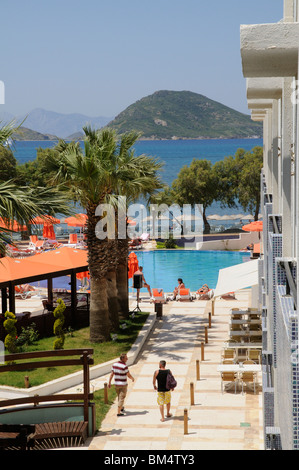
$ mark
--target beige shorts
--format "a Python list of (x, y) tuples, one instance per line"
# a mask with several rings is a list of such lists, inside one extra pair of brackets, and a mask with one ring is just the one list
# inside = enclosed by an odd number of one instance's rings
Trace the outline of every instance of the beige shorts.
[(159, 392), (158, 391), (157, 400), (158, 405), (166, 405), (170, 403), (171, 401), (171, 392), (169, 391), (165, 392)]
[(125, 398), (127, 394), (127, 390), (128, 386), (127, 385), (125, 386), (115, 386), (116, 391), (118, 399), (118, 405), (119, 407), (123, 407)]

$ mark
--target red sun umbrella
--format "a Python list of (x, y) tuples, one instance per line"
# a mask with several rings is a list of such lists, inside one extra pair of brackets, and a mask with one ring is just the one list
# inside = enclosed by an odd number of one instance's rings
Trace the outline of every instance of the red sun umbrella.
[(59, 224), (61, 220), (52, 216), (46, 215), (42, 217), (36, 217), (30, 221), (30, 223), (39, 225), (50, 224)]
[(4, 228), (8, 230), (17, 231), (27, 231), (27, 226), (25, 225), (21, 225), (16, 221), (15, 220), (11, 222), (2, 218), (0, 218), (0, 228)]
[(263, 231), (263, 222), (261, 221), (256, 221), (254, 222), (250, 222), (252, 223), (243, 226), (242, 229), (242, 230), (250, 232), (255, 232), (253, 231), (259, 232)]
[(132, 226), (136, 226), (137, 224), (135, 220), (132, 220), (127, 218), (126, 221), (128, 225)]
[(134, 273), (138, 270), (139, 266), (137, 256), (133, 251), (132, 253), (130, 253), (128, 261), (128, 279), (133, 278)]
[(43, 238), (47, 238), (51, 240), (55, 240), (56, 238), (56, 237), (53, 225), (51, 224), (44, 224), (43, 231)]
[(83, 272), (77, 273), (76, 276), (77, 279), (82, 280), (85, 278), (90, 279), (90, 275), (89, 271), (85, 271)]
[(68, 224), (66, 225), (77, 227), (82, 227), (86, 225), (88, 219), (87, 215), (82, 213), (83, 214), (77, 214), (77, 215), (66, 218), (64, 222)]

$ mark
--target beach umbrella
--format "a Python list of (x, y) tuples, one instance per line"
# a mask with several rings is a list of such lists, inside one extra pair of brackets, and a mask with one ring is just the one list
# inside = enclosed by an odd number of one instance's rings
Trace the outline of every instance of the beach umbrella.
[(86, 278), (86, 279), (90, 279), (90, 275), (89, 271), (83, 271), (85, 272), (80, 272), (76, 274), (76, 278), (80, 280), (82, 280)]
[(217, 214), (213, 214), (215, 215), (211, 215), (207, 216), (207, 219), (210, 220), (221, 220), (221, 216)]
[(40, 225), (49, 224), (59, 224), (61, 220), (52, 216), (46, 215), (42, 217), (39, 217), (41, 216), (36, 217), (29, 222), (32, 224)]
[(244, 219), (245, 215), (244, 217), (244, 214), (234, 214), (236, 215), (232, 215), (231, 218), (233, 220)]
[(132, 252), (129, 254), (128, 261), (128, 279), (133, 278), (134, 273), (138, 270), (139, 266), (137, 256), (134, 252)]
[(243, 230), (249, 232), (261, 232), (263, 229), (263, 222), (261, 221), (256, 221), (254, 222), (250, 222), (252, 223), (243, 226), (242, 229)]
[(88, 217), (86, 214), (82, 213), (78, 214), (74, 215), (76, 216), (70, 216), (72, 217), (65, 218), (64, 222), (69, 226), (78, 227), (82, 227), (86, 225), (88, 218)]
[(51, 240), (55, 240), (56, 238), (56, 236), (53, 225), (51, 224), (44, 224), (43, 229), (43, 238), (47, 238)]
[(182, 215), (175, 217), (174, 218), (179, 221), (201, 220), (203, 218), (192, 214), (187, 214), (189, 215)]
[(0, 228), (3, 228), (7, 230), (18, 231), (27, 231), (27, 227), (28, 226), (19, 224), (17, 221), (10, 222), (6, 220), (6, 221), (2, 218), (0, 218)]
[(128, 225), (132, 226), (136, 226), (137, 224), (135, 220), (127, 219), (126, 221)]

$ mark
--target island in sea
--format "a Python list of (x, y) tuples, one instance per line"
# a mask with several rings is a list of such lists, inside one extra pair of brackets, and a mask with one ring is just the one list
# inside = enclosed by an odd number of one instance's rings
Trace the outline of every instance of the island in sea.
[[(196, 93), (188, 91), (173, 91), (164, 90), (156, 92), (133, 103), (112, 120), (106, 122), (101, 128), (108, 127), (115, 129), (119, 135), (133, 130), (140, 133), (140, 139), (164, 140), (187, 139), (228, 139), (261, 138), (263, 132), (262, 123), (252, 121), (250, 115), (244, 114), (218, 102)], [(16, 140), (57, 140), (62, 137), (66, 140), (82, 140), (84, 135), (81, 128), (86, 125), (96, 128), (91, 118), (86, 118), (86, 122), (74, 123), (73, 132), (67, 137), (63, 131), (63, 115), (59, 117), (61, 128), (55, 127), (56, 133), (35, 131), (21, 126), (12, 138)], [(43, 129), (46, 129), (46, 111), (43, 116)], [(49, 131), (51, 127), (49, 122)], [(70, 118), (69, 114), (68, 123)]]

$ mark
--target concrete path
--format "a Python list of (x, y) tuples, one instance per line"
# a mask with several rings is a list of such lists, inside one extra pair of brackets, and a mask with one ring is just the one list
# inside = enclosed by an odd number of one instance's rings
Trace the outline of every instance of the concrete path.
[[(228, 337), (229, 308), (250, 306), (250, 290), (244, 290), (237, 294), (237, 301), (217, 300), (211, 328), (208, 328), (208, 343), (204, 345), (204, 361), (201, 356), (201, 343), (205, 341), (205, 326), (208, 326), (208, 314), (211, 310), (210, 303), (204, 301), (182, 302), (171, 302), (164, 307), (162, 319), (156, 322), (156, 326), (143, 348), (136, 364), (130, 367), (130, 372), (136, 378), (133, 384), (129, 379), (129, 387), (125, 405), (126, 412), (124, 417), (117, 417), (117, 403), (112, 406), (96, 436), (88, 442), (88, 450), (258, 450), (263, 450), (262, 407), (262, 395), (259, 388), (256, 394), (248, 390), (242, 395), (241, 391), (221, 393), (220, 373), (216, 371), (221, 359), (221, 351), (224, 342)], [(171, 411), (174, 416), (161, 423), (159, 409), (156, 400), (157, 396), (152, 384), (153, 375), (161, 359), (167, 360), (167, 367), (171, 369), (179, 384), (172, 394), (172, 404)], [(188, 425), (187, 434), (184, 433), (184, 409), (188, 409)], [(195, 393), (194, 406), (190, 400), (190, 382), (194, 384)], [(200, 381), (196, 375), (196, 360), (200, 360)], [(153, 310), (153, 306), (145, 302), (141, 309)]]

